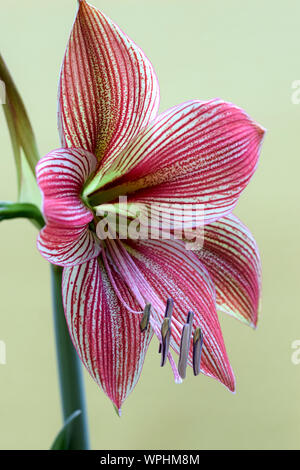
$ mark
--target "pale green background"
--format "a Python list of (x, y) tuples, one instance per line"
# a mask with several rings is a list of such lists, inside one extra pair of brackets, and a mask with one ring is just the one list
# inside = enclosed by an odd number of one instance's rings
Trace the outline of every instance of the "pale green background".
[[(186, 100), (195, 98), (206, 99), (218, 96), (242, 106), (256, 120), (268, 129), (257, 173), (241, 199), (236, 212), (251, 229), (260, 247), (263, 265), (263, 301), (258, 331), (254, 331), (228, 317), (221, 319), (227, 348), (237, 379), (237, 392), (234, 396), (218, 383), (204, 376), (194, 378), (191, 372), (183, 385), (174, 385), (169, 367), (160, 369), (155, 339), (149, 351), (140, 381), (124, 406), (121, 420), (116, 416), (108, 399), (85, 373), (93, 449), (129, 449), (300, 448), (300, 365), (293, 365), (291, 342), (300, 337), (299, 296), (299, 173), (300, 169), (299, 146), (300, 107), (291, 103), (292, 82), (300, 78), (300, 2), (265, 0), (197, 0), (94, 0), (94, 4), (105, 11), (143, 48), (155, 67), (161, 85), (161, 110)], [(61, 424), (49, 289), (49, 268), (35, 248), (36, 231), (26, 220), (0, 223), (1, 289), (0, 339), (7, 344), (7, 365), (0, 365), (0, 449), (43, 449), (49, 446)], [(56, 127), (56, 97), (59, 69), (76, 9), (76, 0), (0, 0), (0, 30), (1, 50), (22, 93), (36, 131), (41, 156), (59, 145)], [(1, 200), (14, 200), (16, 193), (14, 161), (2, 112), (0, 118), (1, 157), (0, 162)]]

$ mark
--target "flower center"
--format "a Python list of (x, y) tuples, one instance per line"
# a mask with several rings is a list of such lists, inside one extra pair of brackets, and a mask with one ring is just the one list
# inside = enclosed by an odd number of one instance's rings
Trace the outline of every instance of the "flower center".
[(145, 187), (144, 178), (136, 181), (121, 184), (116, 186), (104, 188), (97, 192), (93, 193), (86, 197), (88, 203), (91, 207), (95, 207), (99, 205), (114, 201), (116, 201), (120, 196), (124, 196), (135, 192)]

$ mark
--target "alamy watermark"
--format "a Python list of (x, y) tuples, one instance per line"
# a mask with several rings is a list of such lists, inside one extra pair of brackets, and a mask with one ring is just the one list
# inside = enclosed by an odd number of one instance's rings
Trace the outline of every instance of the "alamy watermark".
[(4, 81), (0, 80), (0, 104), (6, 104), (6, 87)]
[(296, 340), (294, 340), (291, 344), (291, 348), (294, 350), (291, 356), (291, 362), (295, 365), (299, 365), (300, 363), (300, 340), (298, 339)]
[(294, 80), (292, 83), (291, 87), (293, 91), (291, 96), (291, 100), (292, 104), (296, 104), (296, 105), (300, 104), (300, 80)]
[(97, 236), (100, 240), (111, 239), (149, 239), (180, 239), (184, 241), (187, 250), (199, 250), (203, 247), (204, 237), (204, 210), (202, 204), (171, 204), (163, 203), (155, 204), (127, 203), (127, 196), (120, 196), (117, 204), (102, 204), (96, 207), (97, 222), (95, 227)]
[(4, 341), (0, 340), (0, 365), (5, 365), (6, 363), (6, 343)]

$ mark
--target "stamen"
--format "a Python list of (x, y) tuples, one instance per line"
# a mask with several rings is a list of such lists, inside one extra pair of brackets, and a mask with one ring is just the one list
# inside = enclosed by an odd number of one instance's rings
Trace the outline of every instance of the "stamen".
[(172, 298), (168, 298), (167, 301), (165, 313), (165, 318), (169, 318), (171, 319), (173, 311), (173, 307), (174, 303)]
[[(157, 297), (149, 285), (149, 284), (140, 271), (136, 267), (132, 258), (119, 240), (115, 240), (119, 243), (119, 247), (122, 254), (126, 259), (128, 263), (128, 268), (134, 273), (135, 279), (139, 284), (139, 289), (143, 291), (143, 292), (147, 298), (148, 302), (152, 304), (152, 312), (151, 319), (155, 318), (156, 321), (159, 321), (156, 313), (164, 309), (164, 305), (162, 301)], [(179, 335), (179, 329), (182, 330), (182, 325), (176, 318), (172, 318), (172, 323), (175, 330)], [(173, 305), (173, 301), (170, 297), (169, 302), (171, 301)]]
[(184, 379), (186, 376), (186, 370), (188, 361), (190, 345), (191, 333), (191, 327), (189, 323), (186, 323), (183, 328), (181, 339), (180, 349), (180, 353), (178, 365), (178, 371), (180, 376)]
[(190, 338), (192, 334), (193, 323), (194, 315), (195, 314), (191, 311), (188, 312), (187, 321), (187, 325), (189, 325), (190, 329)]
[(194, 375), (196, 376), (200, 373), (200, 369), (201, 355), (203, 343), (203, 335), (201, 330), (200, 327), (197, 327), (194, 333), (193, 342), (193, 367)]
[(128, 283), (131, 290), (133, 294), (136, 298), (139, 304), (144, 306), (145, 304), (143, 298), (136, 285), (134, 278), (132, 277), (127, 265), (123, 261), (122, 257), (115, 242), (115, 240), (111, 239), (107, 239), (107, 245), (111, 256), (117, 267), (124, 277), (126, 279), (128, 279)]
[(191, 325), (192, 326), (194, 315), (195, 314), (191, 311), (189, 311), (188, 314), (187, 319), (187, 323)]
[(142, 332), (146, 330), (149, 324), (151, 311), (151, 304), (149, 303), (147, 303), (144, 309), (143, 315), (142, 319), (140, 323), (140, 327)]
[(166, 318), (165, 318), (162, 324), (161, 331), (162, 340), (161, 347), (161, 368), (165, 365), (167, 358), (169, 350), (170, 341), (171, 335), (170, 318), (168, 317)]
[[(140, 312), (133, 311), (127, 304), (126, 307), (129, 312), (136, 313), (145, 313), (145, 307), (146, 303), (151, 304), (151, 313), (149, 320), (151, 327), (161, 343), (160, 350), (162, 355), (161, 360), (161, 366), (164, 366), (167, 360), (170, 362), (176, 383), (180, 383), (182, 381), (173, 358), (169, 349), (171, 339), (171, 335), (174, 327), (174, 333), (178, 338), (182, 330), (182, 323), (175, 318), (172, 318), (172, 331), (171, 328), (171, 318), (173, 307), (173, 299), (168, 299), (166, 307), (152, 287), (147, 279), (136, 265), (133, 258), (120, 240), (107, 238), (104, 244), (108, 249), (108, 253), (111, 257), (112, 265), (116, 267), (117, 272), (121, 274), (131, 292), (143, 310)], [(113, 274), (109, 271), (109, 276), (112, 283), (115, 288), (116, 284), (113, 279)], [(164, 321), (165, 325), (161, 325), (161, 313), (165, 311)], [(124, 300), (121, 300), (121, 296), (119, 292), (117, 294), (124, 306)], [(106, 258), (106, 266), (110, 270), (109, 264)]]
[[(172, 298), (168, 298), (167, 301), (165, 312), (165, 319), (167, 318), (171, 320), (172, 315), (173, 311), (173, 307), (174, 303)], [(160, 354), (162, 350), (162, 345), (163, 344), (159, 343), (159, 348), (158, 353)]]
[(182, 383), (182, 380), (179, 374), (178, 375), (178, 370), (175, 363), (173, 358), (170, 352), (168, 355), (168, 358), (174, 375), (175, 383), (178, 384)]
[(143, 312), (141, 311), (136, 311), (131, 308), (124, 300), (115, 282), (107, 259), (106, 254), (104, 249), (102, 249), (101, 254), (102, 254), (102, 258), (109, 278), (112, 285), (117, 296), (119, 300), (122, 304), (129, 312), (135, 314), (139, 314)]

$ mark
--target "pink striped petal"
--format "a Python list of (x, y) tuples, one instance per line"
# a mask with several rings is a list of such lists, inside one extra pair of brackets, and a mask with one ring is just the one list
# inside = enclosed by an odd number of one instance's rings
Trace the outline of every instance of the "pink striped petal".
[(38, 162), (36, 169), (37, 180), (39, 187), (43, 194), (43, 210), (47, 221), (52, 222), (60, 226), (67, 227), (82, 227), (89, 223), (93, 218), (93, 213), (82, 201), (80, 197), (85, 182), (95, 169), (97, 164), (96, 159), (93, 154), (81, 149), (57, 149), (49, 153)]
[(100, 251), (100, 244), (93, 232), (92, 232), (86, 227), (69, 227), (65, 228), (49, 223), (40, 232), (37, 239), (37, 246), (42, 256), (53, 264), (61, 266), (71, 266), (86, 262), (90, 259), (97, 257)]
[(185, 103), (170, 109), (161, 115), (137, 136), (114, 162), (108, 172), (102, 175), (103, 192), (92, 196), (94, 201), (99, 196), (100, 203), (113, 194), (129, 194), (128, 202), (144, 204), (147, 208), (167, 215), (171, 205), (177, 205), (187, 212), (187, 216), (183, 215), (183, 226), (188, 227), (190, 212), (193, 208), (203, 212), (204, 223), (210, 223), (231, 212), (241, 193), (248, 183), (256, 168), (264, 131), (246, 115), (244, 111), (229, 103), (217, 99), (208, 102), (194, 101)]
[(259, 254), (257, 245), (250, 231), (243, 225), (239, 219), (233, 215), (233, 214), (205, 227), (203, 249), (196, 253), (200, 260), (207, 268), (216, 286), (216, 290), (217, 306), (219, 310), (229, 314), (255, 327), (257, 322), (261, 285), (261, 267)]
[[(148, 346), (152, 336), (152, 332), (150, 326), (145, 333), (141, 333), (139, 316), (128, 312), (117, 298), (106, 272), (101, 261), (94, 259), (79, 266), (64, 269), (63, 278), (63, 298), (66, 318), (73, 343), (80, 357), (91, 376), (105, 392), (119, 410), (123, 402), (135, 386), (139, 378)], [(119, 276), (115, 271), (114, 276), (115, 282), (124, 299), (134, 310), (139, 309), (138, 305)]]
[[(194, 253), (186, 250), (183, 242), (168, 240), (162, 242), (158, 240), (130, 241), (123, 243), (119, 241), (110, 240), (106, 242), (108, 247), (108, 252), (128, 287), (139, 301), (141, 308), (147, 303), (151, 303), (153, 317), (151, 325), (159, 337), (155, 323), (160, 327), (164, 314), (167, 299), (171, 297), (174, 301), (174, 310), (172, 324), (172, 335), (171, 346), (175, 352), (179, 352), (182, 329), (190, 310), (194, 311), (193, 334), (196, 327), (200, 326), (204, 336), (203, 352), (201, 362), (201, 372), (216, 379), (233, 391), (235, 386), (234, 376), (228, 359), (216, 311), (215, 294), (214, 286), (209, 274)], [(189, 364), (192, 365), (192, 343), (189, 352)]]
[(73, 27), (63, 63), (60, 80), (59, 93), (59, 125), (61, 136), (62, 146), (75, 147), (81, 147), (95, 154), (102, 164), (107, 164), (113, 160), (115, 155), (121, 151), (136, 134), (156, 116), (159, 104), (159, 86), (151, 64), (139, 47), (130, 39), (104, 14), (84, 1), (82, 1)]
[(40, 160), (36, 169), (38, 184), (43, 194), (43, 212), (48, 225), (39, 232), (37, 245), (42, 255), (52, 263), (57, 265), (68, 266), (84, 262), (98, 255), (101, 247), (94, 234), (88, 229), (88, 225), (93, 219), (93, 212), (81, 201), (81, 194), (84, 184), (96, 168), (97, 162), (95, 156), (81, 149), (59, 149), (51, 152)]

